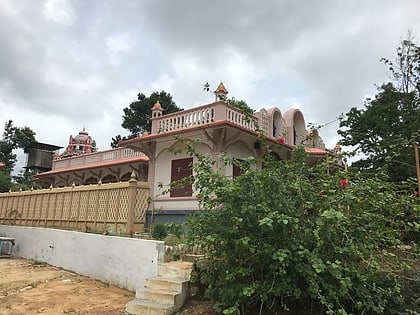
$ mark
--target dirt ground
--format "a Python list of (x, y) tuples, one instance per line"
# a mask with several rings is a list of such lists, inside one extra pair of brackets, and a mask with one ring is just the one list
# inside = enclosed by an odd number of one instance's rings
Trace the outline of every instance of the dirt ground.
[[(134, 293), (129, 291), (114, 287), (104, 283), (58, 268), (28, 260), (12, 258), (0, 258), (0, 315), (42, 314), (47, 315), (63, 314), (76, 315), (123, 315), (126, 303), (134, 298)], [(215, 314), (212, 310), (211, 304), (207, 302), (202, 303), (190, 302), (177, 315), (210, 315)]]
[(98, 281), (58, 268), (33, 262), (29, 260), (1, 258), (0, 263), (0, 314), (4, 315), (33, 314), (78, 314), (82, 315), (104, 314), (109, 315), (122, 314), (126, 303), (134, 298), (134, 293), (129, 291), (114, 287)]

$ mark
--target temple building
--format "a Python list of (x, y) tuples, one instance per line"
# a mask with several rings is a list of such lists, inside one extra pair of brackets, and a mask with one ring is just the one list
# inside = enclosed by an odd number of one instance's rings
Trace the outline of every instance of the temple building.
[[(293, 108), (283, 112), (277, 107), (265, 109), (249, 114), (238, 108), (231, 106), (227, 100), (228, 89), (221, 82), (214, 92), (215, 98), (214, 102), (173, 113), (165, 114), (162, 106), (158, 101), (151, 109), (151, 131), (132, 139), (121, 142), (119, 148), (103, 151), (97, 151), (95, 142), (84, 129), (75, 137), (70, 136), (69, 142), (64, 153), (54, 157), (51, 171), (35, 175), (33, 179), (46, 187), (57, 187), (126, 181), (130, 179), (131, 174), (135, 174), (137, 180), (146, 182), (150, 192), (145, 220), (146, 226), (159, 222), (182, 222), (188, 214), (199, 210), (199, 203), (191, 185), (167, 190), (170, 184), (193, 174), (193, 166), (197, 158), (185, 152), (185, 141), (195, 142), (197, 152), (218, 159), (221, 154), (227, 154), (238, 160), (253, 158), (259, 163), (255, 167), (263, 167), (262, 158), (265, 153), (263, 143), (268, 146), (274, 158), (278, 160), (290, 159), (292, 149), (299, 144), (304, 146), (312, 163), (330, 157), (341, 163), (336, 157), (336, 151), (326, 149), (318, 130), (306, 127), (304, 115), (301, 110)], [(226, 165), (219, 171), (225, 176), (233, 178), (241, 173), (235, 165)]]
[(69, 157), (84, 154), (97, 152), (96, 143), (85, 129), (85, 126), (79, 133), (74, 137), (70, 135), (68, 144), (64, 152), (61, 156), (64, 157)]
[(142, 152), (138, 152), (128, 148), (120, 148), (101, 151), (97, 150), (96, 143), (84, 128), (74, 137), (70, 135), (68, 144), (64, 152), (60, 154), (56, 152), (52, 158), (51, 169), (48, 171), (39, 173), (33, 176), (34, 181), (45, 187), (58, 187), (86, 185), (102, 183), (107, 183), (124, 181), (128, 181), (133, 171), (136, 175), (138, 180), (147, 182), (148, 164), (148, 159)]
[[(176, 221), (182, 222), (187, 214), (199, 210), (199, 203), (191, 185), (180, 188), (167, 190), (170, 184), (193, 174), (193, 168), (196, 158), (185, 152), (185, 145), (183, 141), (189, 141), (197, 143), (195, 150), (202, 154), (212, 156), (215, 160), (222, 154), (228, 154), (235, 159), (244, 160), (251, 157), (260, 162), (256, 167), (262, 167), (262, 157), (264, 153), (261, 134), (276, 160), (288, 160), (295, 145), (303, 145), (306, 149), (310, 160), (314, 163), (318, 160), (334, 156), (334, 151), (326, 150), (323, 140), (316, 129), (307, 129), (303, 113), (298, 109), (290, 109), (284, 112), (277, 108), (262, 109), (250, 116), (240, 109), (232, 106), (227, 102), (228, 91), (222, 82), (214, 92), (215, 98), (214, 102), (178, 112), (164, 115), (162, 105), (158, 102), (153, 106), (151, 118), (152, 123), (151, 132), (130, 140), (123, 141), (120, 145), (145, 154), (148, 159), (148, 182), (150, 189), (150, 203), (146, 213), (146, 226), (153, 219), (154, 223), (159, 222)], [(235, 165), (227, 165), (219, 171), (227, 177), (236, 177), (240, 171)]]

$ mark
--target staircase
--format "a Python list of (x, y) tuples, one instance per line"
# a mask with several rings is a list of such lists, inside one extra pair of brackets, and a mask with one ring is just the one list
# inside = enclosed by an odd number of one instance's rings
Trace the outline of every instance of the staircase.
[(140, 289), (136, 291), (136, 298), (127, 304), (125, 313), (128, 315), (170, 315), (180, 309), (189, 296), (189, 282), (192, 266), (192, 262), (180, 261), (171, 261), (173, 262), (163, 263), (158, 266), (158, 276), (156, 277), (146, 279), (146, 284), (144, 289)]

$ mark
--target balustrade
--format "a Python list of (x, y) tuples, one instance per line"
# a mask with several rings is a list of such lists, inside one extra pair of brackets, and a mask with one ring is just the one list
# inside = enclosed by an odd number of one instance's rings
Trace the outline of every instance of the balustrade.
[(248, 116), (241, 110), (230, 106), (224, 102), (217, 102), (215, 103), (173, 113), (152, 119), (152, 133), (164, 133), (197, 126), (201, 126), (219, 121), (227, 121), (246, 129), (256, 131), (259, 119), (257, 116)]
[(52, 169), (54, 170), (84, 165), (94, 164), (107, 161), (121, 160), (145, 155), (141, 152), (135, 151), (131, 149), (127, 148), (118, 148), (115, 149), (103, 151), (71, 157), (53, 160), (52, 165)]

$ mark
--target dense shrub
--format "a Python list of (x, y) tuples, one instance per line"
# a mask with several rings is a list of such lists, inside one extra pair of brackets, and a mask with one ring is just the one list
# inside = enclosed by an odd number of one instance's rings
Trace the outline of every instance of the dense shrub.
[[(257, 306), (275, 311), (292, 307), (298, 304), (311, 306), (313, 311), (329, 314), (390, 314), (397, 310), (404, 309), (399, 314), (416, 314), (404, 310), (405, 297), (401, 292), (402, 276), (398, 273), (403, 269), (413, 275), (415, 284), (420, 280), (419, 276), (410, 272), (410, 265), (399, 259), (401, 252), (413, 262), (413, 252), (417, 251), (418, 223), (415, 216), (419, 214), (418, 198), (407, 192), (400, 191), (380, 174), (367, 178), (336, 167), (333, 161), (328, 160), (314, 165), (309, 164), (303, 148), (294, 150), (292, 159), (288, 161), (277, 161), (265, 160), (263, 169), (256, 168), (252, 161), (240, 162), (224, 156), (224, 163), (239, 163), (243, 174), (233, 179), (227, 178), (215, 170), (216, 163), (209, 157), (200, 155), (189, 146), (190, 153), (196, 156), (194, 183), (203, 209), (202, 214), (189, 218), (188, 227), (190, 242), (201, 245), (209, 262), (204, 275), (207, 287), (207, 294), (216, 301), (216, 308), (226, 314), (245, 314), (247, 309)], [(410, 246), (403, 246), (401, 239), (411, 240)]]
[(168, 235), (167, 230), (165, 225), (161, 223), (157, 223), (153, 228), (152, 237), (155, 239), (162, 240)]

